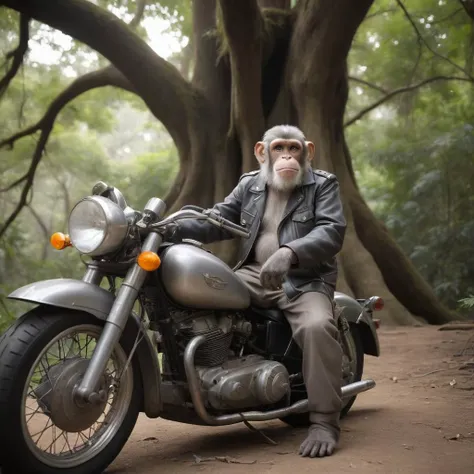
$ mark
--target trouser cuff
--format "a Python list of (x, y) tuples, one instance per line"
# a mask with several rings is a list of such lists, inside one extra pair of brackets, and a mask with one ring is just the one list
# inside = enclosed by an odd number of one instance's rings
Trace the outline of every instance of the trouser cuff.
[(340, 419), (340, 412), (330, 413), (324, 413), (310, 412), (309, 417), (310, 421), (312, 425), (317, 425), (331, 432), (339, 439), (340, 431), (339, 421)]

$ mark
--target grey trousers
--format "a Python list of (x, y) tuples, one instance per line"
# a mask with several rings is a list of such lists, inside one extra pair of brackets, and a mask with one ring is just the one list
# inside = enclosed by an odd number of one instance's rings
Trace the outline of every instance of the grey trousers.
[(307, 389), (309, 404), (310, 419), (312, 423), (329, 424), (338, 431), (339, 418), (342, 407), (341, 395), (342, 373), (342, 349), (337, 339), (338, 330), (332, 301), (327, 295), (316, 292), (304, 293), (294, 301), (290, 302), (283, 290), (265, 290), (261, 285), (259, 277), (261, 266), (257, 264), (249, 264), (235, 271), (246, 285), (250, 293), (252, 302), (259, 307), (278, 307), (283, 311), (291, 326), (294, 339), (303, 352), (303, 377)]

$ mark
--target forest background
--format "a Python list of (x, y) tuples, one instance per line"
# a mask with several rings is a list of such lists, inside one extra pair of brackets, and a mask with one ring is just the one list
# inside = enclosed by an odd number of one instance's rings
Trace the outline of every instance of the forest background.
[[(344, 130), (358, 187), (367, 204), (430, 287), (438, 301), (451, 313), (468, 314), (474, 302), (474, 106), (474, 43), (473, 2), (457, 0), (380, 0), (373, 2), (356, 31), (347, 59), (349, 94), (344, 113)], [(91, 47), (35, 19), (28, 21), (10, 6), (16, 2), (1, 2), (7, 6), (0, 9), (0, 56), (4, 61), (0, 89), (0, 330), (25, 307), (5, 298), (12, 289), (37, 280), (60, 277), (82, 277), (84, 266), (75, 250), (55, 251), (48, 242), (52, 232), (67, 230), (67, 217), (76, 201), (89, 193), (94, 183), (100, 179), (120, 188), (131, 206), (140, 209), (151, 196), (166, 197), (181, 170), (179, 151), (165, 126), (157, 120), (139, 95), (119, 87), (84, 88), (70, 101), (64, 95), (79, 79), (107, 66), (108, 61)], [(196, 0), (171, 0), (151, 1), (99, 0), (92, 3), (123, 20), (164, 59), (174, 66), (185, 79), (192, 79), (196, 64)], [(54, 126), (32, 177), (31, 164), (48, 120), (53, 114)], [(298, 8), (297, 2), (275, 0), (259, 4)], [(219, 25), (204, 32), (211, 38), (223, 34)], [(220, 62), (226, 61), (225, 41), (221, 41)], [(264, 17), (269, 22), (277, 14), (270, 9)], [(208, 206), (213, 202), (186, 202)], [(162, 87), (157, 82), (155, 94), (159, 95)]]

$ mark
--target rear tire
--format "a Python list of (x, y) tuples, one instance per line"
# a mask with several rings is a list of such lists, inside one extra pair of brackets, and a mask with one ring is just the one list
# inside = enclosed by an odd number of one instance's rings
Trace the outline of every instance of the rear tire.
[[(356, 371), (355, 376), (352, 380), (351, 383), (359, 381), (362, 379), (364, 364), (364, 350), (362, 340), (358, 329), (355, 324), (350, 323), (350, 335), (354, 344), (356, 352)], [(279, 419), (292, 427), (305, 427), (310, 426), (309, 413), (303, 413), (299, 414), (293, 414)], [(341, 411), (341, 420), (345, 417), (353, 405), (357, 397), (357, 394), (345, 402)], [(291, 401), (294, 403), (299, 400), (296, 399)]]
[[(111, 408), (126, 414), (113, 431), (104, 428), (104, 435), (100, 435), (97, 445), (102, 442), (101, 437), (106, 438), (92, 458), (88, 458), (84, 463), (74, 463), (74, 457), (80, 456), (75, 452), (69, 456), (72, 460), (70, 465), (60, 466), (60, 456), (56, 455), (59, 461), (54, 460), (43, 462), (49, 454), (32, 445), (34, 435), (28, 436), (25, 432), (25, 385), (29, 384), (29, 375), (39, 356), (58, 335), (77, 326), (95, 327), (94, 331), (101, 332), (104, 322), (85, 312), (45, 307), (38, 307), (24, 315), (7, 330), (0, 340), (0, 437), (2, 474), (20, 474), (25, 473), (48, 474), (100, 474), (116, 458), (127, 441), (136, 423), (143, 397), (142, 383), (137, 360), (133, 358), (129, 368), (132, 372), (131, 376), (124, 375), (124, 379), (133, 381), (131, 387), (123, 388), (120, 384), (117, 397), (121, 396), (121, 390), (132, 390), (131, 395), (125, 398), (126, 406)], [(128, 358), (131, 348), (122, 338), (115, 353), (120, 353)], [(40, 382), (36, 382), (36, 389), (46, 383), (44, 375)], [(67, 441), (70, 432), (62, 430)], [(46, 416), (37, 409), (32, 417), (38, 412), (39, 416)], [(47, 399), (45, 395), (36, 400), (37, 406), (42, 398)], [(114, 421), (115, 411), (111, 416), (111, 425)], [(90, 448), (83, 447), (81, 452)], [(44, 357), (51, 357), (50, 352)], [(103, 428), (99, 426), (98, 433)]]

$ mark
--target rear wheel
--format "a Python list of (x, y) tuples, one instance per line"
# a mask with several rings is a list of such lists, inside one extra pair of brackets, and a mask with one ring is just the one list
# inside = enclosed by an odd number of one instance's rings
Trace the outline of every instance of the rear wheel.
[[(364, 364), (364, 349), (359, 331), (355, 324), (349, 324), (350, 331), (347, 335), (347, 348), (343, 343), (343, 362), (342, 366), (343, 386), (362, 380)], [(310, 424), (309, 413), (303, 413), (299, 414), (294, 414), (281, 418), (281, 421), (295, 427), (307, 426)], [(343, 400), (343, 406), (341, 412), (341, 419), (345, 417), (356, 400), (357, 395)], [(306, 392), (304, 392), (299, 399), (306, 398)], [(295, 403), (298, 399), (293, 399), (291, 403)]]
[(104, 401), (97, 405), (76, 402), (73, 396), (74, 388), (82, 378), (103, 328), (103, 322), (86, 313), (77, 311), (40, 307), (24, 315), (7, 331), (0, 341), (0, 441), (2, 448), (0, 463), (4, 474), (34, 472), (38, 474), (86, 474), (101, 473), (118, 455), (134, 428), (142, 401), (142, 385), (136, 360), (126, 366), (131, 347), (122, 341), (115, 348), (100, 382), (100, 389), (104, 389), (108, 395)]

